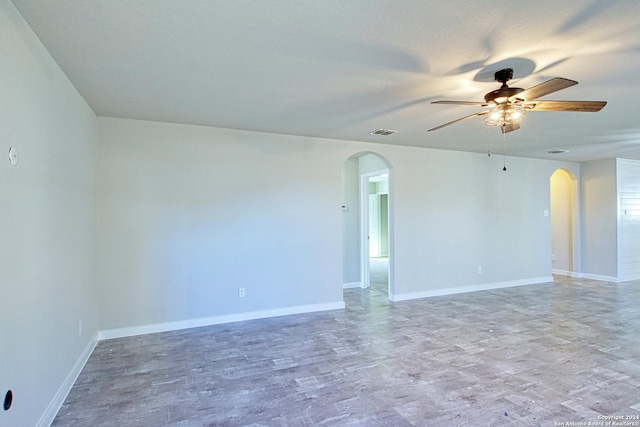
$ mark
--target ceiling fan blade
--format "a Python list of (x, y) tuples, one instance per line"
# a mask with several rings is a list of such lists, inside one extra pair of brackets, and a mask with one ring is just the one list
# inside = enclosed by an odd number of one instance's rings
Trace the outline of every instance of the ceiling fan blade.
[(598, 112), (608, 103), (604, 101), (549, 101), (545, 100), (543, 101), (534, 101), (525, 103), (526, 108), (535, 111), (561, 111), (584, 112)]
[(563, 78), (554, 78), (525, 90), (509, 97), (507, 101), (511, 102), (519, 100), (530, 101), (549, 94), (569, 87), (577, 84), (579, 82)]
[(444, 124), (428, 130), (428, 131), (432, 131), (437, 130), (442, 128), (456, 123), (464, 120), (478, 116), (486, 115), (488, 113), (488, 109), (484, 111), (478, 112), (458, 119)]
[(461, 105), (482, 106), (484, 106), (489, 105), (485, 102), (465, 101), (435, 101), (430, 103), (435, 104), (442, 104)]
[(501, 132), (504, 134), (520, 129), (520, 124), (518, 123), (513, 123), (503, 126), (499, 127), (501, 128)]

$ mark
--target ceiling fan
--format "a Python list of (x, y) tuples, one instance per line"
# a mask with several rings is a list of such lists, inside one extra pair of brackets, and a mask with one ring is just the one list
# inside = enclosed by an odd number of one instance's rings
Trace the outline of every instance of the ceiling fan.
[(464, 120), (478, 116), (483, 116), (486, 126), (499, 126), (503, 134), (509, 132), (518, 130), (527, 111), (560, 111), (583, 112), (596, 112), (600, 110), (606, 105), (606, 101), (568, 101), (536, 100), (538, 98), (569, 87), (578, 84), (578, 82), (563, 78), (554, 78), (528, 89), (509, 87), (506, 82), (513, 78), (513, 69), (509, 68), (495, 72), (494, 76), (496, 81), (503, 84), (500, 88), (485, 94), (485, 102), (463, 101), (435, 101), (431, 104), (469, 105), (489, 108), (430, 129), (429, 131), (437, 130)]

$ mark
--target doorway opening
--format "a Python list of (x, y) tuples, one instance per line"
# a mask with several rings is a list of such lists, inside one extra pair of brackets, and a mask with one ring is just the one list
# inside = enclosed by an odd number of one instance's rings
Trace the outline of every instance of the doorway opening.
[(373, 153), (365, 152), (352, 155), (343, 165), (343, 288), (363, 288), (389, 299), (393, 297), (393, 170), (385, 158)]
[(364, 287), (376, 292), (380, 292), (389, 295), (389, 211), (388, 207), (389, 185), (389, 169), (385, 169), (367, 173), (361, 175), (361, 187), (363, 208), (362, 217), (362, 244), (368, 249), (368, 254), (363, 254)]
[(579, 247), (579, 226), (577, 216), (578, 211), (577, 180), (570, 172), (563, 169), (557, 169), (550, 178), (550, 214), (551, 236), (551, 270), (553, 275), (568, 276), (577, 276), (579, 269), (579, 252), (575, 249)]

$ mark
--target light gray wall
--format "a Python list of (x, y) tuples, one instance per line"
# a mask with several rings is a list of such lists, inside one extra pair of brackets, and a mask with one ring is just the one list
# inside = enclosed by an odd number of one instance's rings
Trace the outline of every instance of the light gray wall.
[[(477, 154), (435, 150), (411, 151), (385, 147), (381, 152), (394, 168), (395, 176), (395, 280), (397, 293), (409, 293), (435, 289), (510, 281), (549, 276), (551, 272), (549, 257), (551, 247), (549, 218), (544, 216), (544, 211), (549, 209), (549, 179), (555, 168), (564, 167), (575, 170), (579, 166), (575, 164), (518, 158), (508, 158), (508, 172), (502, 172), (502, 158)], [(482, 266), (482, 274), (478, 274), (478, 266)]]
[[(578, 169), (579, 164), (512, 158), (508, 172), (502, 172), (502, 159), (476, 154), (286, 136), (128, 120), (99, 119), (98, 228), (98, 274), (101, 292), (101, 329), (109, 329), (342, 300), (343, 268), (342, 178), (346, 159), (358, 152), (377, 151), (389, 161), (395, 173), (396, 294), (550, 276), (550, 219), (542, 214), (549, 209), (549, 177), (559, 167)], [(236, 294), (239, 287), (246, 287), (247, 297), (240, 300)], [(257, 190), (254, 183), (258, 178), (265, 184)], [(477, 274), (477, 266), (483, 266), (483, 274)]]
[(380, 223), (381, 227), (380, 232), (380, 246), (381, 256), (389, 256), (389, 249), (388, 235), (389, 231), (388, 223), (389, 219), (388, 210), (388, 194), (380, 194)]
[(383, 170), (388, 168), (388, 165), (379, 157), (371, 153), (367, 153), (369, 154), (364, 154), (358, 157), (359, 169), (359, 173), (362, 174)]
[[(139, 121), (99, 118), (98, 224), (98, 277), (100, 288), (100, 328), (105, 330), (318, 304), (342, 303), (343, 274), (342, 267), (341, 166), (348, 155), (337, 150), (340, 142), (259, 133)], [(238, 298), (238, 288), (246, 288), (246, 298)]]
[[(33, 426), (37, 424), (97, 332), (97, 311), (95, 281), (95, 196), (96, 117), (40, 43), (9, 0), (0, 2), (0, 183), (0, 326), (0, 400), (10, 388), (14, 394), (13, 405), (9, 411), (0, 410), (0, 426)], [(10, 166), (7, 156), (10, 145), (18, 148), (20, 156), (18, 166)], [(78, 326), (81, 320), (84, 324), (80, 335)]]
[(347, 206), (348, 209), (342, 212), (343, 226), (343, 283), (346, 284), (360, 283), (360, 207), (359, 184), (359, 162), (357, 158), (349, 158), (344, 162), (342, 170), (342, 204)]
[(617, 204), (616, 159), (607, 159), (596, 161), (581, 163), (581, 210), (582, 232), (582, 273), (605, 278), (617, 278)]

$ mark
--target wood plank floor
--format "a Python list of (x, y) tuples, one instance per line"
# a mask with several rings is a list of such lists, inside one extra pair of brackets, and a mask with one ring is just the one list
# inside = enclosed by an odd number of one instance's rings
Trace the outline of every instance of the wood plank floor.
[(54, 422), (55, 426), (397, 426), (555, 426), (572, 422), (606, 422), (606, 416), (640, 417), (640, 281), (617, 284), (561, 278), (551, 283), (393, 303), (380, 291), (356, 289), (344, 290), (347, 309), (243, 322), (99, 342)]

